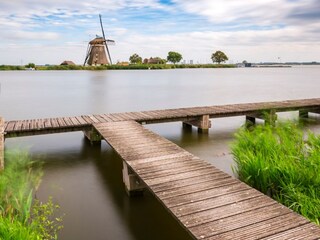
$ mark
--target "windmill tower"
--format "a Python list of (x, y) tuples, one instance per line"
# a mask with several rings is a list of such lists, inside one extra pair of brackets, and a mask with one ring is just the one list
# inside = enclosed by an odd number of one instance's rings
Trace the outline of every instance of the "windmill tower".
[(84, 65), (88, 64), (89, 65), (105, 65), (112, 64), (112, 62), (108, 46), (108, 44), (114, 44), (114, 40), (110, 40), (105, 38), (105, 35), (101, 17), (99, 13), (100, 23), (103, 37), (96, 36), (96, 38), (90, 41), (88, 45), (86, 57), (84, 63)]

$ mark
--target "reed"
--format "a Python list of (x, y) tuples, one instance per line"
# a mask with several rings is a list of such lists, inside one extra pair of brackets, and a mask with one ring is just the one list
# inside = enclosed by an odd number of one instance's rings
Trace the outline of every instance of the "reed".
[(320, 225), (320, 137), (310, 132), (304, 134), (302, 128), (297, 123), (289, 122), (285, 123), (279, 123), (277, 127), (267, 126), (258, 126), (250, 130), (246, 128), (242, 128), (236, 135), (236, 139), (231, 148), (236, 165), (234, 170), (238, 175), (240, 180), (266, 194), (300, 214)]
[(61, 218), (54, 218), (54, 212), (58, 207), (55, 203), (54, 205), (51, 198), (46, 204), (33, 199), (33, 194), (39, 185), (42, 177), (41, 163), (38, 161), (31, 161), (27, 152), (17, 151), (13, 151), (11, 152), (7, 152), (5, 157), (6, 161), (5, 168), (0, 174), (0, 239), (57, 239), (57, 233), (61, 228)]

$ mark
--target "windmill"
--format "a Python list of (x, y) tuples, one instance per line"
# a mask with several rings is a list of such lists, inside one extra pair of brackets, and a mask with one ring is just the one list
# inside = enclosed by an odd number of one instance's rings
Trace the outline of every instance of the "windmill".
[(116, 43), (113, 41), (115, 40), (110, 40), (105, 38), (104, 28), (103, 27), (101, 15), (99, 14), (100, 23), (102, 32), (102, 37), (96, 35), (96, 38), (95, 38), (89, 42), (85, 59), (84, 64), (93, 65), (103, 65), (112, 64), (112, 62), (109, 50), (108, 45)]

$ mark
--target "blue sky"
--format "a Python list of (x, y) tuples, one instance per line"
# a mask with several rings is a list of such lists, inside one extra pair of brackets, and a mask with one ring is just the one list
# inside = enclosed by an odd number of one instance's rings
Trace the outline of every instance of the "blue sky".
[(165, 0), (66, 0), (17, 0), (5, 1), (0, 2), (0, 64), (25, 64), (32, 61), (38, 64), (58, 64), (64, 60), (71, 60), (79, 64), (83, 62), (85, 56), (87, 44), (97, 34), (101, 35), (98, 14), (102, 14), (105, 30), (107, 37), (116, 41), (116, 45), (109, 48), (114, 62), (119, 61), (128, 61), (130, 54), (137, 53), (144, 58), (159, 56), (166, 58), (168, 51), (177, 51), (181, 53), (186, 61), (192, 60), (196, 63), (205, 63), (210, 62), (211, 53), (217, 50), (222, 50), (228, 55), (231, 63), (246, 60), (251, 62), (272, 61), (320, 61), (320, 0)]

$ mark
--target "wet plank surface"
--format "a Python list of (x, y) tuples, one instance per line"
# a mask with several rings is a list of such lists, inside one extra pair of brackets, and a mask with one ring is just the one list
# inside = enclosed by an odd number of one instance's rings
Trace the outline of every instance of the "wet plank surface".
[(136, 121), (116, 121), (118, 122), (96, 123), (93, 126), (123, 159), (133, 171), (146, 185), (149, 189), (195, 239), (320, 239), (320, 228), (299, 215), (245, 184), (235, 179), (206, 162), (194, 156), (168, 140), (146, 129)]
[(91, 126), (91, 124), (107, 122), (115, 122), (132, 120), (142, 123), (157, 123), (179, 121), (185, 121), (192, 120), (204, 115), (209, 115), (210, 118), (216, 118), (233, 116), (252, 115), (258, 115), (265, 111), (273, 110), (276, 112), (300, 110), (319, 112), (320, 106), (320, 98), (309, 99), (269, 102), (252, 103), (232, 104), (216, 106), (193, 107), (189, 108), (169, 109), (148, 111), (119, 113), (99, 114), (68, 117), (24, 120), (11, 121), (5, 122), (5, 134), (9, 137), (27, 136), (29, 135), (55, 133), (61, 132), (78, 131)]

